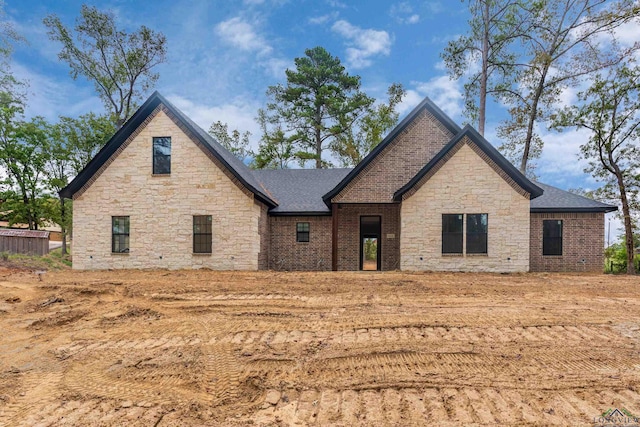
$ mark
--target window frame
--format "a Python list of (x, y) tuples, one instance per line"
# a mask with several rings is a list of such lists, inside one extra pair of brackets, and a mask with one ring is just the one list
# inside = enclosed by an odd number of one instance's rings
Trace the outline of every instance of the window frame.
[[(111, 232), (112, 236), (111, 254), (128, 254), (130, 251), (130, 216), (112, 216)], [(124, 222), (123, 226), (123, 230), (124, 231), (120, 232), (120, 228), (118, 224), (118, 232), (116, 232), (116, 221), (123, 220)], [(116, 246), (126, 246), (120, 250), (116, 250)], [(115, 244), (117, 239), (118, 245)]]
[[(462, 255), (464, 248), (464, 214), (460, 213), (456, 213), (454, 214), (442, 214), (442, 242), (441, 251), (442, 255)], [(445, 231), (445, 218), (458, 217), (457, 220), (460, 220), (460, 231)], [(445, 250), (445, 246), (449, 247), (453, 246), (450, 239), (454, 238), (454, 236), (457, 241), (459, 238), (459, 242), (454, 242), (455, 246), (454, 250)], [(457, 248), (459, 244), (459, 252)]]
[[(165, 136), (161, 137), (152, 137), (152, 175), (171, 175), (171, 156), (172, 158), (171, 151), (172, 142), (170, 136)], [(169, 146), (169, 155), (162, 155), (156, 152), (156, 142), (159, 142), (163, 140), (168, 140)], [(168, 158), (168, 171), (162, 171), (158, 170), (157, 166), (156, 161), (157, 154), (163, 157)]]
[[(488, 213), (472, 213), (470, 214), (466, 214), (466, 245), (466, 254), (475, 255), (488, 255)], [(480, 224), (486, 226), (484, 232), (480, 231), (470, 231), (471, 220), (469, 222), (469, 216), (484, 216), (486, 219), (486, 223), (482, 224), (482, 219), (480, 219)], [(483, 242), (479, 246), (480, 249), (473, 248), (472, 247), (470, 251), (470, 241), (474, 244), (473, 239), (478, 236), (484, 236)]]
[[(212, 215), (193, 215), (192, 230), (192, 250), (194, 254), (212, 254)], [(203, 232), (200, 228), (196, 232), (196, 226), (201, 227), (205, 227)]]
[[(296, 242), (299, 243), (309, 243), (310, 241), (310, 222), (296, 222)], [(301, 225), (304, 229), (305, 224), (306, 226), (306, 230), (301, 230)], [(306, 240), (304, 240), (304, 239), (306, 235)]]
[[(542, 236), (542, 256), (563, 256), (563, 244), (564, 224), (562, 219), (543, 219)], [(551, 224), (554, 223), (557, 227), (559, 224), (559, 236), (547, 236), (546, 229), (547, 224)], [(555, 245), (548, 240), (550, 239), (555, 240)], [(553, 249), (557, 249), (554, 253)]]

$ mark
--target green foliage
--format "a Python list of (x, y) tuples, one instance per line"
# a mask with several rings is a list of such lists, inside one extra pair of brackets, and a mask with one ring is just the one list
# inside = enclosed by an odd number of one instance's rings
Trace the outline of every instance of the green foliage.
[(530, 15), (522, 5), (527, 4), (520, 0), (469, 0), (471, 16), (468, 32), (449, 42), (441, 56), (451, 76), (456, 79), (465, 77), (464, 91), (466, 115), (473, 120), (478, 120), (478, 131), (484, 136), (487, 96), (507, 90), (514, 76), (519, 56), (513, 46), (517, 44), (518, 40), (526, 37), (531, 22)]
[(229, 133), (228, 124), (217, 120), (216, 122), (212, 123), (208, 132), (212, 136), (225, 148), (244, 163), (250, 158), (253, 158), (255, 155), (250, 147), (250, 139), (251, 133), (247, 131), (241, 133), (236, 129), (230, 132)]
[(322, 155), (340, 136), (345, 134), (357, 120), (375, 101), (360, 90), (360, 77), (349, 75), (338, 58), (334, 57), (321, 47), (316, 47), (305, 51), (305, 56), (294, 59), (295, 69), (286, 71), (287, 85), (270, 86), (266, 95), (272, 100), (268, 103), (265, 113), (268, 123), (278, 123), (287, 138), (296, 149), (295, 157), (301, 165), (314, 160), (316, 169), (331, 165)]
[(88, 113), (75, 118), (61, 116), (59, 122), (55, 128), (57, 142), (56, 149), (59, 154), (55, 157), (59, 157), (62, 162), (66, 162), (64, 166), (70, 166), (73, 173), (78, 174), (107, 142), (115, 133), (117, 129), (114, 124), (107, 115), (97, 115), (93, 113)]
[(370, 105), (366, 110), (364, 114), (358, 118), (354, 124), (342, 134), (337, 136), (331, 145), (331, 149), (341, 162), (343, 167), (352, 167), (359, 163), (367, 154), (377, 146), (391, 129), (397, 124), (399, 115), (396, 110), (397, 105), (401, 102), (406, 92), (401, 84), (392, 84), (387, 91), (388, 97), (388, 102), (377, 105)]
[(71, 75), (75, 80), (80, 74), (95, 84), (95, 88), (111, 115), (111, 119), (118, 128), (134, 113), (137, 103), (145, 92), (155, 84), (159, 75), (152, 70), (166, 59), (166, 38), (162, 33), (154, 31), (143, 25), (136, 32), (129, 33), (117, 28), (113, 13), (103, 12), (92, 6), (82, 5), (80, 15), (73, 30), (65, 27), (58, 16), (53, 14), (46, 17), (43, 22), (47, 28), (50, 39), (62, 43), (62, 49), (58, 56), (71, 67)]
[(515, 69), (499, 94), (499, 99), (509, 107), (510, 118), (498, 130), (498, 135), (507, 141), (500, 147), (509, 159), (520, 158), (520, 170), (526, 173), (529, 169), (529, 160), (538, 157), (543, 148), (543, 141), (536, 132), (536, 124), (550, 119), (564, 89), (576, 85), (593, 73), (620, 62), (630, 52), (619, 52), (608, 45), (603, 47), (604, 40), (616, 45), (611, 32), (621, 25), (637, 18), (640, 8), (634, 0), (619, 0), (615, 1), (595, 0), (568, 1), (560, 0), (539, 0), (535, 2), (523, 2), (522, 7), (531, 23), (527, 27), (527, 34), (520, 39), (525, 59)]
[(255, 169), (286, 169), (295, 158), (296, 152), (293, 143), (292, 138), (286, 136), (281, 126), (276, 119), (270, 118), (264, 110), (259, 110), (257, 119), (262, 131), (262, 135), (258, 150), (250, 166)]
[(640, 67), (634, 64), (622, 64), (610, 69), (607, 76), (597, 75), (589, 88), (578, 95), (581, 105), (566, 108), (554, 117), (554, 126), (561, 130), (567, 127), (584, 128), (591, 132), (590, 139), (581, 145), (581, 156), (589, 162), (586, 171), (605, 184), (599, 190), (600, 196), (610, 200), (614, 200), (622, 207), (621, 212), (625, 230), (625, 246), (628, 272), (633, 273), (634, 229), (640, 212)]

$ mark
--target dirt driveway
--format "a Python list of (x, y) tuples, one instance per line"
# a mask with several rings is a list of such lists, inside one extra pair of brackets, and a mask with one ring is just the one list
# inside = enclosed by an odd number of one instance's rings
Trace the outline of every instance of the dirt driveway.
[(525, 275), (357, 273), (221, 273), (205, 271), (64, 272), (44, 274), (40, 282), (34, 273), (0, 269), (0, 425), (143, 425), (147, 426), (218, 425), (522, 425), (527, 424), (592, 425), (603, 412), (615, 408), (640, 416), (640, 279), (595, 275)]

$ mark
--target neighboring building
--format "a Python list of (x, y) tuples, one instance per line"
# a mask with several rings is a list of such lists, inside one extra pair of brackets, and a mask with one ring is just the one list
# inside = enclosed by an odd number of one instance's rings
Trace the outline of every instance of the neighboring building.
[(604, 214), (617, 208), (529, 180), (471, 127), (460, 128), (428, 99), (423, 100), (355, 169), (250, 170), (156, 91), (61, 194), (74, 200), (73, 233), (73, 266), (77, 269), (142, 268), (179, 268), (307, 270), (421, 270), (518, 272), (535, 271), (603, 271)]

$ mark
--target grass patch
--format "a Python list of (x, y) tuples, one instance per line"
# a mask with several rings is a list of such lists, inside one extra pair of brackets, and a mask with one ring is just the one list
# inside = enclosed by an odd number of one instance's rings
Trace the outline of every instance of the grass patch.
[(72, 263), (70, 254), (63, 255), (60, 247), (43, 256), (18, 254), (9, 254), (5, 261), (5, 257), (0, 258), (0, 264), (3, 264), (8, 267), (17, 268), (21, 268), (31, 270), (61, 270), (71, 268)]

